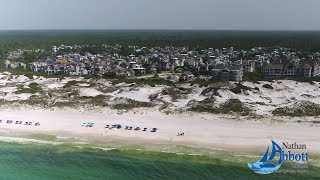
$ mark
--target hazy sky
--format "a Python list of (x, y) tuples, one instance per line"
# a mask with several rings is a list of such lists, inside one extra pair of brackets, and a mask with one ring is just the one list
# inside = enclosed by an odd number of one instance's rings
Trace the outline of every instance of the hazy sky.
[(320, 30), (320, 0), (0, 0), (0, 29), (229, 29), (252, 30)]

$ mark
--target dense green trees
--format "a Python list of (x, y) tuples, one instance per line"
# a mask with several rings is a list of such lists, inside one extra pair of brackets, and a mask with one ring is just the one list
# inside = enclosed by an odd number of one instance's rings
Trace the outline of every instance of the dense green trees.
[(27, 63), (29, 63), (33, 62), (38, 59), (46, 58), (47, 57), (51, 57), (52, 55), (52, 53), (48, 52), (38, 52), (32, 51), (30, 52), (24, 52), (22, 60), (22, 62)]
[(122, 46), (118, 52), (120, 55), (127, 56), (131, 55), (133, 52), (133, 48), (131, 48), (127, 46)]
[(63, 44), (65, 45), (86, 44), (93, 45), (91, 44), (99, 45), (92, 50), (89, 46), (88, 51), (98, 51), (102, 48), (101, 44), (106, 44), (113, 45), (118, 44), (126, 46), (130, 45), (147, 46), (145, 47), (158, 46), (183, 46), (194, 47), (198, 49), (205, 47), (220, 48), (233, 46), (236, 49), (248, 49), (257, 46), (266, 46), (264, 47), (276, 46), (289, 47), (298, 49), (302, 51), (316, 51), (320, 50), (320, 32), (302, 32), (268, 31), (4, 31), (0, 32), (0, 53), (3, 49), (10, 50), (19, 48), (32, 49), (42, 48), (46, 49)]

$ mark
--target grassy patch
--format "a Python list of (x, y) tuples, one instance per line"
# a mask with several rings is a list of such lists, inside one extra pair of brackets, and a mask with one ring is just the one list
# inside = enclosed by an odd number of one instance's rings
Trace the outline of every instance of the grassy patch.
[(36, 83), (32, 83), (30, 84), (29, 84), (28, 88), (25, 88), (21, 85), (18, 86), (18, 90), (14, 93), (18, 94), (29, 93), (31, 94), (40, 93), (43, 91), (41, 87)]
[(298, 103), (293, 106), (289, 106), (280, 108), (275, 108), (277, 109), (273, 110), (272, 114), (279, 116), (289, 116), (294, 117), (313, 116), (319, 116), (320, 114), (320, 105), (307, 101), (303, 101)]
[(64, 77), (68, 77), (68, 75), (66, 74), (49, 74), (42, 72), (34, 72), (28, 69), (25, 69), (18, 68), (14, 69), (6, 69), (6, 71), (8, 71), (14, 75), (24, 75), (31, 79), (33, 79), (33, 76), (42, 76), (46, 78), (56, 78), (63, 79)]
[(236, 113), (242, 115), (249, 115), (249, 114), (251, 110), (247, 107), (238, 99), (229, 99), (228, 101), (220, 105), (218, 112), (223, 114)]
[(228, 84), (228, 82), (215, 82), (213, 83), (208, 87), (203, 90), (201, 94), (202, 95), (207, 96), (212, 95), (216, 96), (220, 96), (220, 95), (218, 91), (223, 87), (227, 86)]
[(98, 87), (97, 90), (103, 93), (110, 93), (114, 92), (118, 90), (118, 88), (112, 87)]
[(80, 101), (81, 100), (84, 101), (89, 104), (96, 106), (104, 107), (108, 106), (108, 105), (107, 101), (111, 98), (108, 96), (103, 95), (99, 95), (94, 97), (90, 97), (84, 96), (78, 97)]
[(224, 103), (219, 106), (218, 106), (215, 104), (216, 102), (215, 98), (207, 98), (202, 101), (190, 101), (187, 106), (191, 107), (187, 110), (198, 112), (205, 112), (217, 114), (239, 114), (245, 116), (250, 114), (251, 110), (243, 104), (240, 100), (236, 99), (230, 99)]
[(220, 88), (219, 87), (215, 87), (211, 86), (212, 87), (205, 88), (201, 93), (201, 95), (208, 96), (206, 95), (211, 94), (215, 96), (220, 96), (219, 92), (218, 92)]
[(19, 103), (27, 104), (28, 105), (35, 106), (46, 107), (48, 105), (48, 101), (47, 103), (46, 98), (37, 96), (36, 95), (32, 95), (28, 100), (20, 101)]
[(157, 85), (171, 85), (169, 84), (171, 83), (166, 80), (158, 78), (130, 78), (132, 79), (126, 78), (118, 78), (120, 79), (113, 80), (112, 83), (114, 85), (118, 84), (123, 83), (131, 84), (134, 83), (138, 85), (148, 85), (152, 87), (155, 87)]
[(72, 107), (74, 108), (79, 102), (77, 101), (70, 100), (66, 101), (61, 101), (55, 102), (55, 103), (50, 106), (52, 107), (57, 107), (59, 108)]
[(238, 94), (242, 93), (242, 90), (250, 90), (250, 88), (241, 84), (242, 83), (235, 83), (235, 87), (231, 88), (230, 91), (236, 94)]
[(299, 82), (303, 82), (312, 84), (316, 84), (313, 82), (320, 82), (320, 77), (316, 77), (318, 76), (314, 77), (298, 77), (290, 78), (288, 79), (293, 80)]
[(79, 91), (77, 90), (71, 90), (71, 91), (66, 93), (64, 96), (64, 98), (77, 97), (79, 95)]
[(125, 102), (117, 103), (111, 106), (112, 108), (117, 109), (125, 109), (127, 110), (136, 108), (147, 107), (151, 107), (155, 106), (151, 103), (147, 102), (142, 102), (130, 99), (125, 99)]
[(269, 84), (265, 84), (261, 87), (265, 87), (264, 88), (273, 90), (274, 89), (273, 86), (272, 86)]
[(201, 101), (199, 101), (193, 100), (189, 102), (187, 106), (191, 107), (189, 109), (190, 111), (199, 112), (203, 112), (216, 113), (216, 109), (218, 109), (215, 107), (216, 99), (213, 97), (209, 98), (207, 98)]
[(72, 81), (70, 81), (66, 83), (63, 87), (64, 88), (69, 88), (78, 84), (79, 82), (74, 80)]
[(246, 72), (245, 74), (244, 72), (243, 79), (245, 81), (256, 82), (262, 79), (260, 78), (262, 77), (260, 73), (258, 72)]
[(191, 89), (187, 89), (183, 88), (179, 89), (171, 87), (172, 88), (166, 88), (162, 90), (162, 94), (165, 95), (169, 95), (172, 99), (172, 101), (176, 102), (177, 100), (182, 99), (186, 99), (188, 94), (190, 94), (192, 90)]

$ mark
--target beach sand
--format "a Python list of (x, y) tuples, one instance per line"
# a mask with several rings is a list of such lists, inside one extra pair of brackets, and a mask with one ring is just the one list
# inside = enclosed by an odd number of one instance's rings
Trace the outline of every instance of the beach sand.
[[(193, 114), (189, 113), (175, 114), (168, 115), (152, 108), (135, 110), (127, 112), (121, 115), (117, 114), (117, 110), (105, 109), (90, 110), (80, 109), (34, 109), (16, 110), (10, 109), (0, 110), (0, 119), (3, 121), (0, 124), (0, 130), (11, 131), (9, 132), (41, 133), (64, 137), (83, 139), (88, 141), (111, 142), (109, 141), (137, 144), (172, 144), (196, 147), (212, 148), (245, 153), (250, 153), (254, 152), (261, 153), (274, 140), (280, 143), (284, 142), (306, 144), (308, 152), (318, 154), (320, 149), (320, 140), (319, 125), (308, 123), (300, 123), (294, 122), (298, 119), (281, 118), (277, 120), (269, 118), (259, 119), (245, 119), (241, 117), (238, 118), (208, 114)], [(125, 126), (148, 128), (147, 132), (130, 130), (124, 130)], [(121, 124), (123, 129), (105, 129), (106, 124)], [(82, 127), (83, 122), (90, 122), (94, 123), (94, 127)], [(33, 126), (24, 125), (24, 121), (33, 122)], [(7, 124), (5, 120), (13, 120), (13, 124)], [(149, 132), (153, 128), (158, 128), (157, 132)], [(185, 136), (178, 136), (176, 135), (184, 131)], [(23, 124), (15, 124), (15, 121), (23, 121)], [(39, 122), (41, 126), (34, 126), (35, 122)]]

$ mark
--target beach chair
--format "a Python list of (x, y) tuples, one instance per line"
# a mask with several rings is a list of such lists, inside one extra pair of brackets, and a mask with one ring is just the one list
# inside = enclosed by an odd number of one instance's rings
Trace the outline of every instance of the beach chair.
[(136, 127), (134, 130), (136, 131), (140, 131), (140, 127)]
[(111, 125), (106, 125), (105, 128), (109, 128), (110, 126)]
[(147, 128), (144, 128), (143, 131), (147, 131)]
[(126, 112), (122, 111), (117, 112), (118, 115), (122, 115)]
[(154, 128), (150, 131), (152, 132), (156, 132), (157, 130), (157, 128)]
[(90, 123), (89, 126), (90, 127), (94, 127), (94, 123)]
[(116, 128), (119, 129), (123, 128), (122, 127), (119, 123)]
[(130, 126), (128, 130), (132, 130), (134, 128)]

